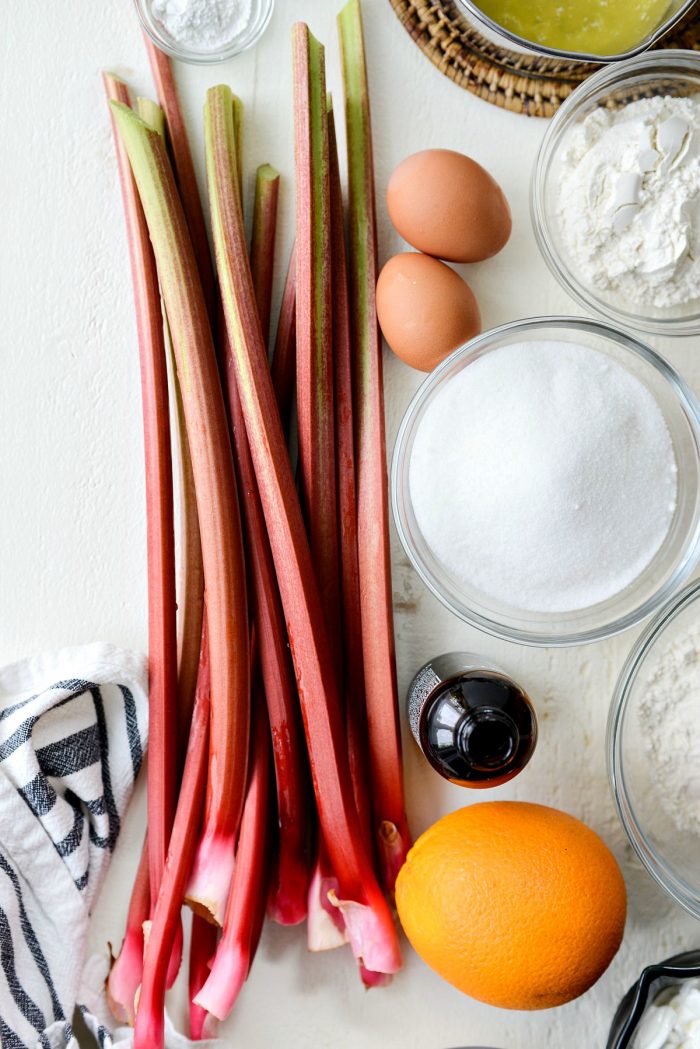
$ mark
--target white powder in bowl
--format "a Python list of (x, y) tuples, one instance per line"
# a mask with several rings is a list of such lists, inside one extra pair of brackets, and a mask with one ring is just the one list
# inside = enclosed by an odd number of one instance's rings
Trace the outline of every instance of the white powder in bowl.
[(638, 712), (646, 748), (651, 776), (662, 806), (679, 831), (700, 835), (700, 736), (697, 729), (700, 724), (700, 624), (693, 624), (687, 631), (674, 638), (670, 645), (662, 650), (653, 666)]
[(252, 10), (252, 0), (152, 0), (152, 15), (160, 21), (170, 36), (179, 44), (201, 51), (216, 51), (226, 46), (244, 31), (250, 22)]
[(646, 307), (667, 308), (691, 303), (700, 297), (700, 97), (656, 97), (637, 100), (616, 110), (596, 109), (574, 128), (565, 141), (556, 188), (556, 213), (562, 239), (570, 258), (571, 268), (584, 283), (604, 292), (612, 292)]
[(499, 348), (465, 367), (439, 388), (417, 428), (409, 470), (410, 495), (419, 529), (434, 554), (456, 580), (514, 608), (538, 612), (566, 612), (590, 607), (615, 595), (634, 581), (652, 561), (667, 536), (677, 502), (677, 468), (673, 446), (661, 409), (647, 387), (618, 362), (591, 348), (564, 342), (534, 341)]

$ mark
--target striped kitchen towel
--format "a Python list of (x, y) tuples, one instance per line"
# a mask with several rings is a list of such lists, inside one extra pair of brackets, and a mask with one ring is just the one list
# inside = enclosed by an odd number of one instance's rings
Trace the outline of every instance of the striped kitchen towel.
[[(80, 997), (89, 913), (118, 837), (121, 821), (144, 755), (147, 727), (146, 667), (143, 658), (105, 645), (92, 645), (40, 656), (0, 670), (0, 1046), (4, 1049), (78, 1049), (71, 1022)], [(111, 1045), (111, 1034), (83, 1010), (98, 1045)]]

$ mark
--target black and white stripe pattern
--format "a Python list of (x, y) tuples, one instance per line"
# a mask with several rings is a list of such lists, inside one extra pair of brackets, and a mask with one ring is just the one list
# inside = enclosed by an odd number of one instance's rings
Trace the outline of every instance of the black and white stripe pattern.
[[(79, 995), (89, 913), (116, 842), (123, 814), (143, 759), (147, 727), (146, 671), (143, 659), (99, 644), (48, 655), (0, 670), (0, 1046), (4, 1049), (78, 1049), (70, 1021)], [(111, 1038), (105, 1028), (92, 1026), (99, 1045), (111, 1046)]]

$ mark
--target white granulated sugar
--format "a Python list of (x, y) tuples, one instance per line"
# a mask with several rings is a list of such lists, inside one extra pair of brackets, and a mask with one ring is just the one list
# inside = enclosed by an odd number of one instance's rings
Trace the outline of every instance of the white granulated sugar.
[(651, 774), (660, 804), (679, 830), (700, 835), (700, 691), (700, 624), (695, 624), (662, 649), (652, 668), (647, 686), (639, 705), (639, 718), (647, 750)]
[(252, 0), (152, 0), (152, 13), (162, 24), (171, 37), (180, 44), (202, 51), (214, 51), (227, 45), (245, 30), (250, 21), (252, 8)]
[(636, 101), (618, 110), (597, 109), (572, 130), (563, 147), (557, 178), (556, 218), (571, 267), (584, 284), (644, 306), (660, 308), (687, 305), (700, 297), (700, 97), (656, 97)]
[(648, 566), (665, 540), (676, 508), (677, 468), (672, 442), (662, 412), (646, 386), (615, 360), (587, 347), (564, 342), (534, 341), (498, 348), (465, 368), (440, 387), (419, 425), (411, 457), (409, 487), (417, 524), (431, 550), (456, 579), (516, 608), (529, 611), (564, 612), (589, 607), (620, 592)]

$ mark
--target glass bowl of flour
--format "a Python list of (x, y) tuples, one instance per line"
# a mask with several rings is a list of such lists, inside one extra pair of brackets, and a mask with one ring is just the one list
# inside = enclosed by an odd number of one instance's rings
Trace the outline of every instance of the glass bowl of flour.
[(394, 451), (391, 482), (393, 513), (400, 539), (412, 563), (430, 590), (453, 612), (472, 625), (504, 639), (537, 646), (563, 646), (595, 641), (622, 631), (654, 613), (687, 579), (700, 559), (700, 406), (683, 380), (662, 357), (630, 335), (593, 320), (552, 317), (518, 321), (484, 333), (450, 355), (422, 384), (402, 419)]
[(133, 0), (142, 25), (156, 45), (172, 57), (193, 64), (210, 64), (229, 59), (253, 46), (259, 39), (267, 27), (273, 12), (274, 0)]
[(696, 918), (700, 919), (700, 699), (700, 581), (695, 581), (663, 607), (636, 643), (620, 675), (610, 712), (608, 727), (608, 767), (618, 813), (632, 845), (648, 871), (668, 894)]
[(655, 334), (684, 336), (700, 332), (700, 55), (691, 51), (661, 50), (601, 69), (578, 87), (557, 112), (545, 134), (534, 169), (530, 195), (532, 221), (540, 249), (553, 274), (579, 304), (619, 324)]

